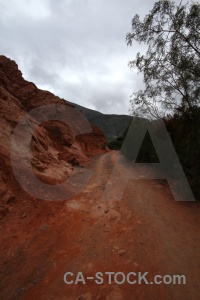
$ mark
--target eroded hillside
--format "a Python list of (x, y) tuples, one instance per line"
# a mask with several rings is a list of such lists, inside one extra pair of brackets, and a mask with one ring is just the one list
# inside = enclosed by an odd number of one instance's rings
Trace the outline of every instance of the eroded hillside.
[[(54, 184), (59, 183), (67, 179), (73, 173), (75, 169), (80, 167), (87, 163), (89, 158), (97, 154), (104, 153), (106, 148), (106, 142), (103, 134), (100, 130), (89, 123), (81, 112), (71, 104), (47, 91), (40, 90), (32, 83), (25, 80), (16, 63), (4, 56), (0, 56), (0, 135), (1, 139), (0, 156), (0, 218), (2, 218), (9, 212), (9, 208), (14, 199), (18, 198), (14, 185), (15, 180), (11, 166), (11, 154), (15, 156), (13, 163), (15, 170), (24, 176), (24, 181), (28, 181), (28, 165), (27, 158), (31, 159), (31, 165), (35, 175), (40, 179), (47, 183)], [(11, 143), (14, 134), (17, 134), (17, 140), (16, 149)], [(26, 141), (28, 132), (32, 133), (31, 138), (31, 145)], [(14, 132), (18, 124), (18, 133)]]

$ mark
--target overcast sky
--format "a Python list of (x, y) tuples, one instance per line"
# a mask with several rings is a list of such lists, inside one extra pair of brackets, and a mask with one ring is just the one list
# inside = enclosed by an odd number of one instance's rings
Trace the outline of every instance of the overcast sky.
[(136, 43), (131, 47), (126, 47), (126, 33), (131, 30), (131, 20), (136, 13), (142, 16), (146, 15), (153, 6), (155, 0), (8, 0), (10, 1), (0, 0), (0, 53), (9, 57), (17, 62), (26, 80), (34, 82), (39, 88), (51, 91), (62, 98), (105, 113), (129, 114), (129, 102), (131, 93), (143, 87), (142, 77), (137, 75), (137, 70), (131, 71), (128, 66), (128, 61), (135, 58), (136, 53), (142, 51), (142, 47)]

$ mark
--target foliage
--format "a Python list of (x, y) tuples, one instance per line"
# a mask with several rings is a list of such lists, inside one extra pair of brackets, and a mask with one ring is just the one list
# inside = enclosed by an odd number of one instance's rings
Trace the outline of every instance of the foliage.
[(147, 130), (146, 136), (145, 134), (144, 139), (143, 141), (139, 152), (136, 161), (138, 163), (159, 163), (159, 160), (156, 152), (152, 142), (149, 134)]
[[(178, 113), (174, 114), (174, 116), (164, 120), (164, 122), (171, 138), (173, 145), (178, 156), (179, 160), (187, 178), (196, 200), (200, 200), (200, 137), (200, 107), (193, 107), (192, 112), (189, 109), (183, 113)], [(136, 161), (138, 163), (160, 163), (155, 149), (148, 131), (147, 132), (143, 141), (139, 152)], [(171, 163), (168, 175), (172, 178), (176, 178), (177, 170), (177, 166)], [(168, 157), (170, 161), (170, 155), (174, 154), (169, 152)]]
[(176, 151), (189, 183), (196, 199), (200, 199), (200, 157), (199, 153), (200, 147), (200, 108), (193, 108), (192, 114), (185, 112), (184, 115), (175, 114), (171, 119), (165, 120), (166, 127), (171, 134), (171, 138)]
[(120, 150), (122, 146), (124, 141), (129, 128), (130, 124), (129, 125), (124, 131), (122, 135), (122, 136), (115, 138), (117, 139), (107, 141), (108, 145), (108, 148), (111, 150)]
[(132, 41), (134, 40), (140, 43), (144, 43), (148, 45), (148, 49), (145, 55), (138, 53), (135, 60), (129, 62), (130, 68), (137, 68), (143, 75), (144, 79), (145, 89), (133, 93), (131, 97), (132, 113), (138, 116), (145, 116), (156, 118), (163, 117), (167, 115), (175, 113), (178, 108), (184, 112), (188, 112), (195, 106), (199, 106), (200, 96), (200, 4), (195, 3), (183, 5), (181, 2), (178, 6), (173, 2), (166, 0), (160, 0), (154, 4), (153, 9), (146, 16), (142, 22), (137, 14), (132, 21), (132, 32), (128, 33), (126, 39), (128, 45), (132, 45)]
[(120, 150), (122, 146), (123, 143), (120, 141), (114, 140), (112, 140), (108, 142), (108, 146), (110, 150)]

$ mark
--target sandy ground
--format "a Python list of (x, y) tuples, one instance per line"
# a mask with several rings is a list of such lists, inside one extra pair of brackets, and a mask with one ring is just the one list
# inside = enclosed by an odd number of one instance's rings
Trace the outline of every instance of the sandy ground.
[[(168, 186), (154, 180), (145, 180), (145, 172), (140, 180), (130, 180), (124, 189), (123, 180), (126, 176), (126, 166), (119, 159), (120, 154), (115, 150), (104, 155), (94, 158), (89, 166), (93, 173), (92, 178), (84, 191), (72, 199), (60, 202), (53, 202), (34, 200), (16, 185), (16, 192), (19, 198), (14, 204), (7, 217), (0, 221), (0, 232), (1, 236), (0, 251), (0, 299), (4, 300), (11, 299), (41, 300), (58, 299), (97, 300), (144, 299), (157, 300), (184, 299), (195, 300), (200, 299), (200, 202), (175, 202), (172, 197)], [(186, 284), (177, 285), (167, 284), (147, 284), (143, 281), (139, 284), (117, 284), (113, 277), (110, 285), (108, 281), (108, 276), (104, 272), (143, 273), (148, 272), (147, 278), (150, 283), (156, 275), (186, 275)], [(72, 272), (74, 277), (67, 276), (68, 280), (76, 280), (77, 272), (82, 272), (86, 283), (68, 284), (64, 282), (63, 277), (66, 272)], [(103, 284), (97, 284), (94, 279), (86, 279), (95, 276), (96, 272), (101, 272), (105, 275)], [(112, 169), (117, 167), (117, 175), (113, 180)], [(118, 191), (123, 190), (121, 201)], [(109, 186), (109, 193), (105, 197), (105, 192)], [(118, 275), (117, 280), (122, 281), (122, 276)], [(131, 281), (138, 278), (131, 276)], [(135, 172), (133, 167), (129, 172)]]

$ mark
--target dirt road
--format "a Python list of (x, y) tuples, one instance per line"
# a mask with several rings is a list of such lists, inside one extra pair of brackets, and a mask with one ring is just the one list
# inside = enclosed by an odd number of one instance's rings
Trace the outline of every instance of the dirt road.
[[(17, 186), (16, 187), (20, 199), (10, 213), (8, 218), (0, 223), (0, 227), (2, 239), (0, 247), (1, 262), (0, 277), (0, 299), (48, 300), (52, 299), (103, 300), (138, 299), (163, 300), (178, 299), (198, 300), (200, 295), (200, 202), (175, 202), (172, 197), (169, 188), (157, 181), (145, 180), (145, 172), (140, 180), (130, 180), (125, 189), (122, 181), (126, 174), (126, 166), (119, 159), (119, 152), (114, 151), (94, 159), (89, 167), (93, 170), (93, 175), (89, 184), (83, 192), (70, 200), (57, 203), (45, 201), (33, 200)], [(131, 284), (127, 282), (118, 285), (113, 274), (111, 285), (108, 281), (108, 276), (104, 272), (121, 272), (125, 274), (132, 272), (148, 273), (146, 277), (149, 282), (153, 282), (155, 275), (184, 275), (186, 279), (186, 284), (145, 284), (144, 280), (139, 284)], [(68, 275), (67, 281), (76, 280), (77, 272), (82, 272), (86, 283), (68, 284), (64, 282), (63, 277), (66, 272), (72, 272), (74, 276)], [(97, 284), (94, 279), (85, 278), (94, 276), (98, 272), (102, 272), (104, 280), (103, 284)], [(113, 182), (112, 169), (117, 166), (118, 178)], [(122, 200), (118, 199), (116, 191), (123, 189)], [(109, 186), (109, 198), (102, 197)], [(120, 274), (115, 278), (120, 282), (124, 278)], [(129, 279), (133, 282), (137, 277), (132, 274)], [(22, 204), (24, 210), (22, 215)]]

